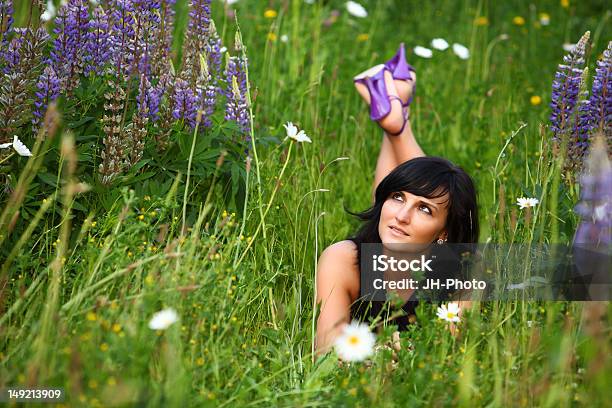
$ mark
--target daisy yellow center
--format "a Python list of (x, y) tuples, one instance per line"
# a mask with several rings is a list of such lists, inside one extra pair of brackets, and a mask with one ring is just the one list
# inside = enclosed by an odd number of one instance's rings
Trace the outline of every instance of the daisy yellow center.
[(348, 339), (348, 343), (353, 346), (358, 344), (359, 342), (359, 338), (356, 336), (350, 336)]
[(451, 312), (447, 312), (447, 318), (451, 319), (455, 317), (455, 314)]

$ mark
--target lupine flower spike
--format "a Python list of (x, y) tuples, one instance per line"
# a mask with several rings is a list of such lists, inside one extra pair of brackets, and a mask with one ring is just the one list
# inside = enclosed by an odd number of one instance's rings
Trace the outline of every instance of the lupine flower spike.
[(585, 162), (584, 173), (580, 176), (581, 192), (580, 201), (575, 210), (581, 217), (581, 222), (577, 229), (574, 240), (574, 244), (612, 244), (612, 168), (603, 135), (601, 133), (596, 136), (590, 150), (590, 153)]
[(603, 133), (607, 138), (608, 151), (610, 154), (610, 138), (612, 138), (612, 45), (612, 40), (597, 63), (597, 67), (595, 70), (590, 101), (589, 105), (590, 109), (589, 124), (590, 122), (590, 129)]
[(555, 140), (560, 141), (562, 133), (569, 130), (570, 126), (570, 118), (573, 113), (577, 102), (583, 70), (585, 52), (591, 33), (587, 31), (582, 37), (576, 46), (563, 59), (563, 64), (559, 64), (552, 87), (551, 108), (552, 112), (550, 117), (551, 125)]

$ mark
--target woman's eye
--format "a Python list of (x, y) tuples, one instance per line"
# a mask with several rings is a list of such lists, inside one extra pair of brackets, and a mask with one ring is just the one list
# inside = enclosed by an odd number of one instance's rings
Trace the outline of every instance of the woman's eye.
[(432, 213), (429, 207), (425, 206), (426, 205), (421, 205), (420, 207), (423, 211), (424, 212), (430, 215), (432, 214)]
[(403, 200), (403, 196), (402, 195), (398, 193), (394, 193), (392, 196), (393, 199), (398, 199)]

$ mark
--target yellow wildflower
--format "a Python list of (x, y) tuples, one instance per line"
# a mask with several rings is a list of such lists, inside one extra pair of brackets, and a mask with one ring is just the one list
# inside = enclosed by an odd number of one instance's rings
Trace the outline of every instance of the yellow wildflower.
[(267, 38), (268, 40), (273, 42), (277, 40), (277, 35), (275, 33), (271, 32), (269, 32), (267, 36)]
[(272, 19), (276, 17), (278, 13), (275, 10), (271, 9), (266, 9), (264, 13), (264, 17), (268, 19)]
[(92, 321), (96, 321), (97, 319), (97, 317), (95, 313), (90, 311), (91, 312), (88, 312), (86, 316), (87, 320)]
[(365, 33), (364, 33), (357, 35), (357, 41), (360, 42), (364, 42), (368, 40), (369, 38), (369, 34)]
[(142, 221), (143, 219), (144, 221), (144, 215), (142, 214), (138, 216), (138, 219)]
[(563, 8), (569, 8), (569, 0), (561, 0), (560, 3)]
[(121, 331), (121, 325), (117, 323), (115, 323), (114, 325), (113, 323), (112, 330), (113, 332), (117, 333)]
[(521, 16), (515, 16), (512, 21), (514, 25), (521, 26), (523, 26), (525, 23), (525, 19)]
[(199, 366), (203, 366), (204, 364), (204, 359), (201, 357), (200, 357), (196, 360), (196, 364)]
[(102, 343), (100, 346), (100, 350), (104, 352), (108, 350), (109, 349), (109, 345), (106, 343)]
[(485, 16), (479, 16), (481, 17), (477, 17), (474, 22), (476, 26), (485, 26), (489, 24), (489, 21), (487, 17)]
[(535, 106), (540, 105), (542, 101), (542, 99), (541, 97), (537, 95), (532, 95), (530, 99), (530, 103)]

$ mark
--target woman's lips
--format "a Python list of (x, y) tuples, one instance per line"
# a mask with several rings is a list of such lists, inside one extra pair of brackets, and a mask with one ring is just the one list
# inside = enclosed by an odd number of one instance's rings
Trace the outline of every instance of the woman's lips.
[(389, 226), (389, 228), (395, 235), (402, 236), (410, 236), (406, 232), (395, 226)]

